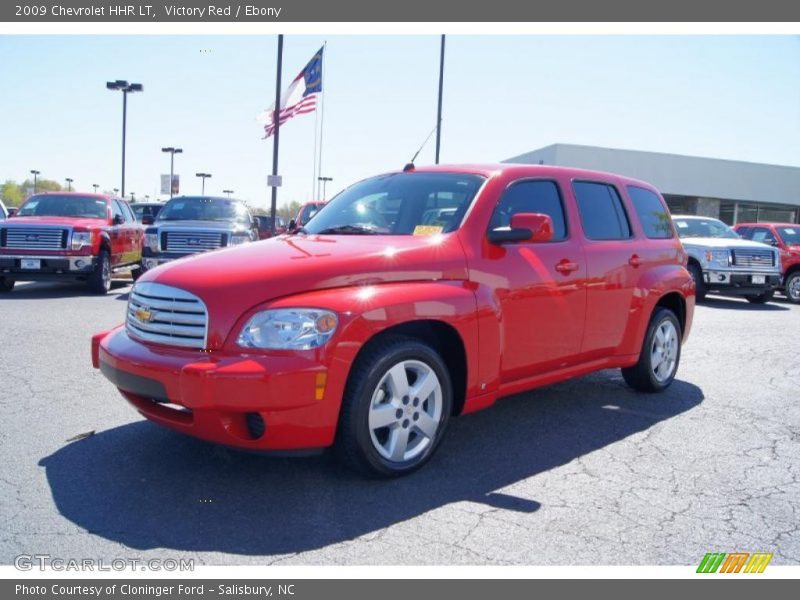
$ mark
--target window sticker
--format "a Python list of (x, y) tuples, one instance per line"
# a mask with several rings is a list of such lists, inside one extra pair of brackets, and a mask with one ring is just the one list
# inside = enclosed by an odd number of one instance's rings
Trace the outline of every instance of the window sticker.
[(787, 228), (783, 230), (789, 235), (794, 235), (796, 234), (796, 230), (794, 229)]
[(683, 229), (688, 228), (688, 223), (684, 221), (676, 221), (677, 228), (678, 227)]
[(433, 225), (417, 225), (413, 231), (413, 235), (435, 235), (441, 233), (443, 230), (443, 226)]
[(184, 202), (181, 202), (174, 204), (173, 207), (174, 210), (182, 210), (184, 207), (185, 203)]

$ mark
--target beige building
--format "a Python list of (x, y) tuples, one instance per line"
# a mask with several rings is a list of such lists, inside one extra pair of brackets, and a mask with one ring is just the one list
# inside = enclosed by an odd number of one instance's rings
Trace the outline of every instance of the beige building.
[(659, 153), (565, 144), (555, 144), (502, 161), (508, 163), (543, 164), (582, 168), (616, 173), (647, 181), (661, 190), (673, 214), (696, 214), (718, 218), (731, 225), (741, 222), (764, 221), (800, 223), (800, 167), (793, 167)]

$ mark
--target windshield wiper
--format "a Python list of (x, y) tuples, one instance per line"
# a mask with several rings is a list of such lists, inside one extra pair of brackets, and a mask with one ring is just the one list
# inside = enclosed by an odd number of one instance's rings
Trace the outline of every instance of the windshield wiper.
[(316, 233), (319, 234), (333, 234), (356, 235), (375, 235), (379, 233), (374, 228), (358, 225), (346, 224), (348, 225), (340, 225), (326, 228)]

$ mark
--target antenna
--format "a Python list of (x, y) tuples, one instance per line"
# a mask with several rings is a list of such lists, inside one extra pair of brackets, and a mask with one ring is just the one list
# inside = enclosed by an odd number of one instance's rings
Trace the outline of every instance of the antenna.
[(409, 163), (405, 166), (403, 170), (406, 171), (413, 170), (414, 166), (414, 162), (419, 154), (427, 143), (437, 128), (435, 125), (434, 127), (425, 139), (421, 146), (414, 155)]

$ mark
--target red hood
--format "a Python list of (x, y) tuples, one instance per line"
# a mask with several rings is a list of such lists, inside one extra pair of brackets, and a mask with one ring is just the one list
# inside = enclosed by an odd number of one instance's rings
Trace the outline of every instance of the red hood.
[(455, 234), (440, 236), (282, 236), (241, 246), (193, 256), (166, 264), (143, 275), (140, 281), (152, 281), (186, 290), (198, 296), (205, 302), (210, 314), (209, 347), (219, 347), (230, 329), (245, 311), (270, 300), (303, 292), (337, 287), (405, 281), (429, 281), (443, 279), (467, 279), (466, 258)]
[(93, 229), (107, 225), (106, 219), (70, 217), (46, 216), (16, 216), (4, 222), (3, 226), (22, 226), (51, 225), (89, 229)]

